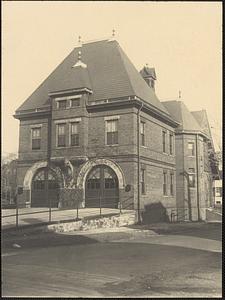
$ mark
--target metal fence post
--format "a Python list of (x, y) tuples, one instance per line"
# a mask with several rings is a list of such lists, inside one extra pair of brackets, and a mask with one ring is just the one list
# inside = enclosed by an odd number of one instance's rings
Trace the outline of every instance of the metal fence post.
[(76, 219), (79, 220), (79, 214), (78, 216), (79, 212), (79, 201), (77, 199), (77, 215)]
[(19, 224), (18, 211), (18, 198), (16, 194), (16, 229), (18, 229)]
[(100, 194), (99, 200), (100, 214), (100, 218), (102, 216), (101, 205), (101, 196)]
[(49, 166), (47, 166), (47, 197), (49, 205), (49, 221), (50, 223), (52, 218), (51, 213), (52, 215), (51, 206), (51, 197), (49, 197), (49, 183), (48, 179), (49, 173)]

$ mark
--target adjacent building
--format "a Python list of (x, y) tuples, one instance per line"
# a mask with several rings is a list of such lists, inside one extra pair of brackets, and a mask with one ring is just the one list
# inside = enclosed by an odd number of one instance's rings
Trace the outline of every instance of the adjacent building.
[[(20, 120), (19, 152), (17, 178), (17, 184), (23, 186), (24, 192), (19, 197), (20, 204), (28, 207), (45, 206), (64, 208), (87, 207), (109, 207), (139, 210), (143, 219), (148, 218), (152, 220), (169, 220), (172, 211), (186, 207), (185, 180), (182, 172), (187, 171), (191, 185), (191, 219), (204, 218), (203, 210), (211, 201), (210, 171), (207, 167), (207, 150), (204, 145), (210, 138), (203, 132), (195, 118), (186, 108), (184, 104), (175, 105), (167, 102), (161, 103), (155, 92), (156, 74), (154, 68), (144, 67), (139, 73), (121, 48), (117, 41), (112, 38), (104, 40), (79, 44), (16, 111), (14, 117)], [(183, 111), (191, 120), (180, 117), (178, 110)], [(208, 193), (202, 197), (202, 191), (207, 187)], [(200, 206), (195, 206), (197, 198)], [(203, 181), (198, 178), (200, 173)]]
[(196, 220), (204, 220), (206, 208), (212, 206), (213, 196), (213, 189), (212, 191), (214, 177), (217, 176), (217, 168), (210, 158), (210, 156), (215, 154), (209, 125), (207, 115), (205, 110), (193, 112), (190, 112), (186, 106), (182, 101), (167, 101), (163, 103), (171, 114), (180, 124), (176, 129), (175, 135), (176, 143), (176, 171), (177, 193), (177, 211), (179, 219)]

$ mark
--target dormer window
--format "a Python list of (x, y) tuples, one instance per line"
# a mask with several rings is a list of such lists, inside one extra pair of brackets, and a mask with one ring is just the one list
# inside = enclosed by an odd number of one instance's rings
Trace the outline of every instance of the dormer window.
[(71, 108), (75, 107), (79, 107), (80, 105), (80, 100), (81, 96), (80, 95), (75, 97), (71, 99), (70, 100), (70, 106)]
[(153, 79), (149, 79), (149, 86), (154, 89), (154, 80)]
[(60, 109), (66, 109), (67, 104), (67, 100), (66, 99), (64, 100), (58, 100), (57, 103), (57, 108)]

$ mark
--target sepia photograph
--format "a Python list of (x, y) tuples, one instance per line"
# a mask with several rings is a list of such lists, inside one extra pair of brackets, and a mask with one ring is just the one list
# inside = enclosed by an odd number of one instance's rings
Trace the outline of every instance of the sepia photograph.
[(223, 204), (222, 182), (223, 178), (222, 117), (223, 102), (222, 97), (222, 2), (182, 1), (2, 1), (2, 49), (1, 172), (1, 297), (6, 298), (168, 298), (222, 298), (222, 226)]

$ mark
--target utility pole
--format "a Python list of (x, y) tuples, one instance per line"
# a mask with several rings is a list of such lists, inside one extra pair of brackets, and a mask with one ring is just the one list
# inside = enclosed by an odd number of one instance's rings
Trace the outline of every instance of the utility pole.
[(196, 134), (196, 175), (197, 191), (197, 208), (198, 220), (199, 222), (201, 218), (200, 213), (200, 201), (199, 197), (200, 199), (199, 190), (199, 168), (198, 153), (198, 134)]

